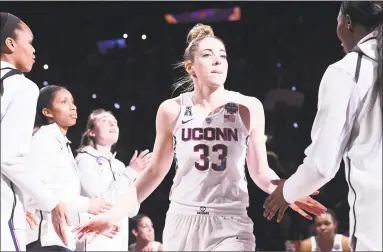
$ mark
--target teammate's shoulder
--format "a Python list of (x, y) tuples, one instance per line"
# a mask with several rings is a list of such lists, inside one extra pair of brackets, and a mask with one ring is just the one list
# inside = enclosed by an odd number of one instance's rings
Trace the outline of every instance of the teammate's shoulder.
[(347, 54), (343, 57), (343, 58), (329, 65), (326, 71), (336, 70), (337, 71), (343, 72), (346, 74), (350, 75), (354, 75), (356, 63), (357, 62), (358, 54), (354, 52), (352, 52)]
[(30, 93), (36, 95), (40, 94), (39, 93), (39, 89), (37, 85), (32, 81), (21, 74), (17, 74), (9, 77), (4, 80), (4, 85), (6, 85), (6, 88), (9, 88), (14, 90), (15, 92), (20, 93), (25, 93), (23, 94)]

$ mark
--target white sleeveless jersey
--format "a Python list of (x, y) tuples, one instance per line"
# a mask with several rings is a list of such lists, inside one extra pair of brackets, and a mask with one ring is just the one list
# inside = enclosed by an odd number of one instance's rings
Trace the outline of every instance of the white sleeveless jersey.
[[(342, 242), (342, 235), (340, 234), (336, 234), (334, 240), (334, 242), (333, 247), (331, 251), (343, 251)], [(311, 239), (311, 251), (322, 251), (319, 247), (317, 241), (317, 240), (315, 236), (312, 236)]]
[(174, 138), (174, 147), (176, 166), (176, 174), (173, 181), (173, 185), (170, 194), (170, 201), (182, 206), (189, 207), (198, 207), (203, 210), (205, 207), (219, 210), (226, 209), (244, 211), (248, 206), (248, 194), (247, 183), (245, 175), (245, 162), (249, 134), (239, 115), (239, 106), (238, 101), (241, 94), (229, 91), (228, 99), (224, 107), (218, 112), (205, 118), (195, 112), (192, 100), (192, 92), (181, 94), (181, 111), (173, 134)]

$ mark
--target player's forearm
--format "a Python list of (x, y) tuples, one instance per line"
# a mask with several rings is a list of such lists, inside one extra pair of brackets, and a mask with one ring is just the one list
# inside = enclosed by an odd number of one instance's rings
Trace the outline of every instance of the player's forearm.
[(149, 167), (149, 168), (140, 173), (135, 182), (134, 183), (135, 188), (136, 186), (137, 192), (137, 199), (139, 204), (141, 204), (146, 198), (150, 196), (153, 191), (158, 187), (165, 177), (167, 173), (163, 174), (157, 173), (154, 167)]
[(250, 175), (255, 184), (262, 190), (267, 193), (270, 194), (275, 190), (277, 186), (273, 185), (270, 180), (276, 180), (280, 179), (278, 176), (271, 168), (267, 167), (267, 168), (261, 170), (257, 172), (252, 172), (249, 170)]
[(283, 190), (283, 195), (287, 203), (291, 203), (295, 201), (300, 198), (311, 195), (313, 193), (325, 184), (332, 179), (332, 176), (326, 176), (323, 174), (321, 174), (315, 166), (315, 165), (304, 162), (298, 169), (290, 178), (286, 180)]

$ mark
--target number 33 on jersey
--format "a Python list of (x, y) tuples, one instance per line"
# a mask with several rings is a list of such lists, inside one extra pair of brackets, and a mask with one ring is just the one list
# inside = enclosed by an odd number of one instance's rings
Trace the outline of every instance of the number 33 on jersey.
[[(193, 108), (192, 97), (192, 92), (181, 94), (181, 111), (174, 132), (174, 146), (175, 158), (177, 169), (173, 183), (171, 200), (184, 201), (188, 198), (187, 202), (195, 197), (195, 201), (209, 201), (206, 197), (202, 197), (201, 193), (195, 196), (192, 190), (197, 192), (202, 188), (209, 189), (212, 201), (216, 201), (220, 198), (230, 196), (225, 192), (230, 190), (234, 197), (242, 197), (241, 194), (247, 194), (247, 185), (244, 171), (248, 137), (248, 131), (244, 125), (239, 114), (239, 104), (238, 106), (239, 93), (229, 92), (228, 99), (225, 105), (217, 112), (206, 117), (199, 115)], [(181, 192), (176, 193), (178, 187), (183, 191), (181, 196)], [(242, 192), (237, 191), (240, 187)], [(190, 193), (186, 192), (190, 189)], [(217, 193), (213, 192), (217, 189)]]

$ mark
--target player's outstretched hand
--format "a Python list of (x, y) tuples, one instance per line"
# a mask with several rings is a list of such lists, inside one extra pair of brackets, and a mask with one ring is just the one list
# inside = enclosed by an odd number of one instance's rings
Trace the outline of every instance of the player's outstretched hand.
[[(289, 205), (285, 200), (283, 196), (283, 188), (285, 180), (273, 180), (272, 183), (278, 187), (268, 196), (263, 206), (265, 209), (263, 216), (270, 220), (274, 217), (274, 215), (278, 212), (277, 222), (281, 221), (286, 210), (289, 206), (295, 211), (302, 215), (304, 217), (311, 220), (313, 218), (306, 212), (308, 212), (317, 216), (322, 214), (326, 212), (327, 208), (315, 200), (308, 196), (304, 197)], [(314, 192), (313, 195), (316, 195), (320, 192)]]
[(101, 215), (100, 215), (90, 219), (87, 223), (78, 226), (71, 231), (75, 233), (75, 238), (77, 242), (84, 242), (86, 238), (87, 240), (88, 238), (88, 243), (90, 242), (96, 237), (100, 234), (101, 234), (109, 238), (113, 238), (113, 237), (118, 230), (113, 222), (110, 221), (106, 218)]

